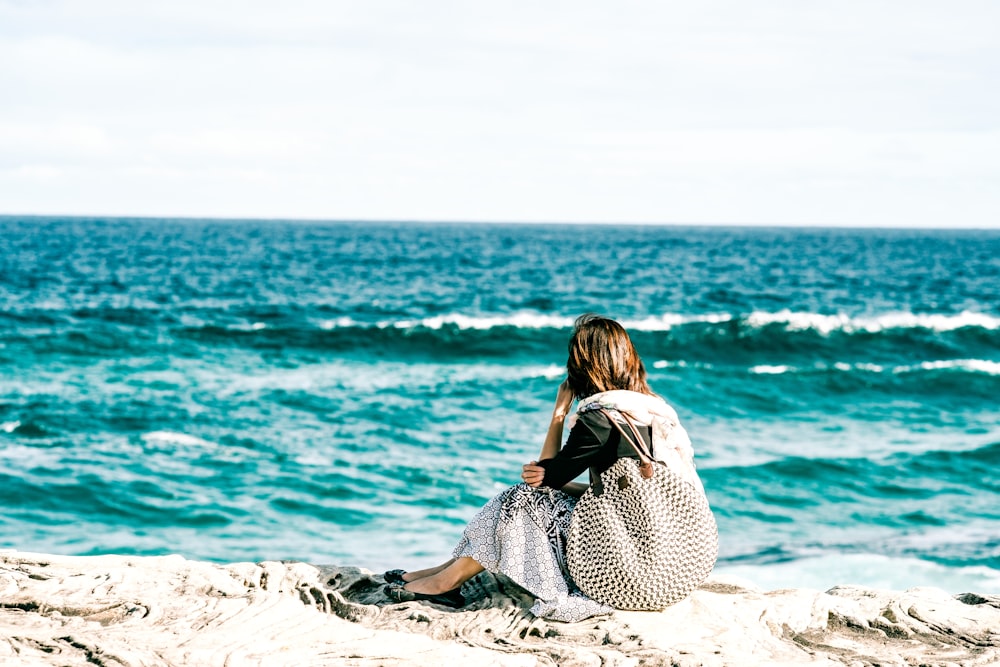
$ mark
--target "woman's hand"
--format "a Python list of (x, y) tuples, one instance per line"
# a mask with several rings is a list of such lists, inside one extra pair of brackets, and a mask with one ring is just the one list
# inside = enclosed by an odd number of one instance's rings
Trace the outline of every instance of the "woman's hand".
[(536, 461), (532, 461), (522, 467), (522, 480), (528, 485), (534, 488), (541, 486), (544, 478), (545, 468), (538, 465)]

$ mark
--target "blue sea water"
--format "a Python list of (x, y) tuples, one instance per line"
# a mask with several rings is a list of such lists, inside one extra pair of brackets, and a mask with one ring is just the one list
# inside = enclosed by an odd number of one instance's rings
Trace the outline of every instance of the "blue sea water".
[(574, 317), (588, 310), (617, 317), (631, 330), (655, 389), (676, 407), (695, 444), (696, 460), (721, 530), (719, 570), (744, 576), (766, 587), (827, 587), (840, 583), (1000, 592), (1000, 231), (952, 231), (116, 219), (0, 217), (0, 547), (68, 554), (180, 554), (215, 561), (291, 559), (379, 568), (424, 566), (446, 558), (467, 520), (498, 490), (517, 482), (521, 464), (537, 456), (566, 357), (566, 344)]

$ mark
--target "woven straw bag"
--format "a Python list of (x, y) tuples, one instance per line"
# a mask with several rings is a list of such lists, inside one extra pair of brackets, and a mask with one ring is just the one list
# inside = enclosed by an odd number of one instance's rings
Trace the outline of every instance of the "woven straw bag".
[(602, 409), (608, 419), (634, 447), (640, 459), (620, 458), (594, 482), (581, 498), (573, 511), (567, 544), (567, 563), (570, 575), (580, 590), (593, 599), (619, 609), (634, 610), (658, 610), (680, 601), (707, 578), (715, 564), (718, 552), (718, 535), (716, 523), (704, 494), (661, 462), (653, 460), (631, 419), (621, 414), (633, 433), (630, 438), (614, 417)]

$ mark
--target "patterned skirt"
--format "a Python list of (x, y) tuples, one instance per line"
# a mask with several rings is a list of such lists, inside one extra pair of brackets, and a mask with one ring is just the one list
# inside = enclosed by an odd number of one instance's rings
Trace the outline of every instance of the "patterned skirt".
[(505, 575), (537, 598), (530, 611), (536, 616), (559, 621), (576, 622), (595, 616), (613, 613), (613, 608), (590, 599), (575, 586), (568, 572), (565, 559), (567, 535), (576, 498), (561, 491), (545, 488), (536, 489), (522, 483), (504, 490), (487, 503), (467, 526), (459, 543), (453, 551), (453, 557), (472, 557), (488, 571)]

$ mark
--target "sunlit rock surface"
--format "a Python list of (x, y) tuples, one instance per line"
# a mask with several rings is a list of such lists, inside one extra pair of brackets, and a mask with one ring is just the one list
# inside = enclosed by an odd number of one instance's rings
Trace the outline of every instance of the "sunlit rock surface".
[(0, 665), (229, 665), (624, 665), (1000, 665), (1000, 597), (970, 593), (956, 595), (926, 587), (900, 592), (841, 586), (826, 592), (797, 589), (764, 592), (743, 581), (715, 577), (686, 600), (662, 612), (623, 612), (577, 624), (541, 621), (528, 613), (532, 598), (508, 581), (483, 574), (465, 586), (468, 605), (459, 611), (418, 602), (392, 603), (382, 594), (382, 578), (360, 568), (272, 562), (216, 565), (178, 557), (69, 557), (0, 551)]

